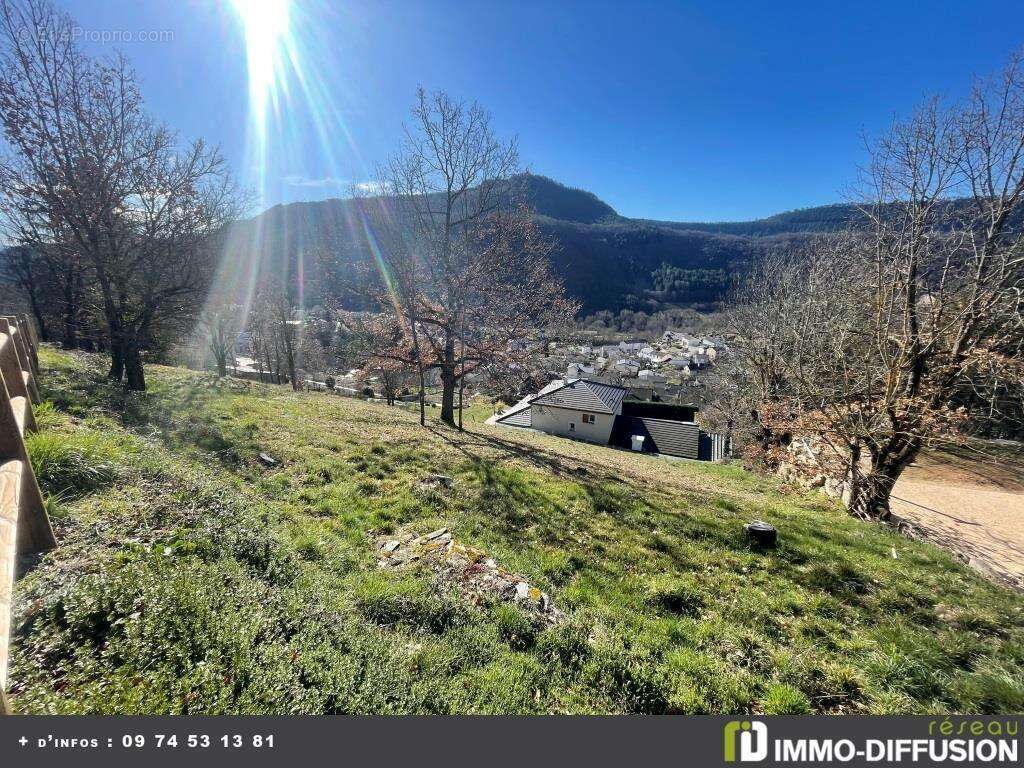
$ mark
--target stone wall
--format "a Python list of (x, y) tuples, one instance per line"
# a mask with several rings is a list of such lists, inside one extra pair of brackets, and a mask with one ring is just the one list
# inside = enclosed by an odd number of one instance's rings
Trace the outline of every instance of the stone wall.
[(848, 477), (849, 467), (849, 458), (838, 450), (827, 441), (815, 435), (801, 435), (794, 437), (788, 445), (775, 447), (769, 451), (768, 463), (784, 481), (809, 489), (819, 489), (831, 497), (841, 499), (846, 503), (848, 499), (849, 487)]

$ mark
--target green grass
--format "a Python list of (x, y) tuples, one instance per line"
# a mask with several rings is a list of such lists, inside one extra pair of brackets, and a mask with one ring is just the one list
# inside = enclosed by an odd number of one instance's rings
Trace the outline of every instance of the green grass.
[[(798, 494), (733, 466), (664, 460), (483, 425), (489, 406), (475, 403), (464, 434), (439, 425), (434, 412), (426, 430), (407, 409), (153, 367), (147, 394), (127, 394), (103, 381), (103, 358), (43, 350), (41, 430), (29, 443), (60, 543), (18, 583), (10, 690), (19, 711), (59, 713), (593, 713), (1016, 712), (1024, 708), (1024, 598), (980, 579), (939, 549), (852, 519), (822, 496)], [(423, 532), (442, 526), (548, 592), (568, 618), (556, 627), (539, 626), (511, 604), (475, 604), (435, 583), (428, 572), (384, 572), (375, 567), (374, 540), (403, 527)], [(768, 552), (749, 548), (742, 523), (757, 516), (780, 527), (781, 546)], [(439, 471), (455, 478), (454, 489), (423, 489), (420, 478)], [(262, 451), (279, 461), (269, 468), (257, 459)]]

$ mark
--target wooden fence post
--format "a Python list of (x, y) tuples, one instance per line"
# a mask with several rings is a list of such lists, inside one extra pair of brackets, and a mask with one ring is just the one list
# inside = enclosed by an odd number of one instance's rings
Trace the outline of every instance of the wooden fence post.
[(36, 428), (31, 402), (38, 399), (32, 365), (37, 353), (36, 341), (30, 325), (15, 318), (0, 318), (0, 714), (10, 714), (10, 701), (6, 693), (9, 663), (13, 585), (17, 575), (19, 556), (44, 551), (54, 547), (56, 542), (24, 440), (24, 434)]
[(33, 403), (40, 402), (39, 392), (36, 387), (32, 364), (25, 337), (20, 333), (16, 323), (12, 323), (10, 317), (0, 317), (0, 332), (10, 337), (12, 341), (12, 346), (22, 372), (21, 378), (24, 383), (24, 388)]

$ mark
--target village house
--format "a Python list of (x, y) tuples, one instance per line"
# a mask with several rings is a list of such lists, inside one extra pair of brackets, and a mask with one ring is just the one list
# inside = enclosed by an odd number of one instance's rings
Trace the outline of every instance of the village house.
[(666, 376), (650, 369), (643, 369), (638, 372), (637, 378), (648, 383), (664, 383), (668, 380)]
[(628, 388), (592, 380), (555, 380), (537, 393), (526, 397), (505, 411), (488, 419), (486, 423), (508, 427), (532, 429), (554, 435), (631, 450), (694, 459), (721, 460), (723, 444), (721, 438), (701, 431), (695, 421), (697, 406), (640, 400), (631, 395)]
[(566, 378), (567, 380), (576, 379), (580, 379), (596, 373), (595, 367), (591, 365), (587, 365), (580, 363), (572, 363), (567, 367)]
[(639, 363), (628, 359), (622, 359), (617, 361), (616, 361), (613, 367), (616, 372), (626, 376), (636, 376), (640, 369)]
[(562, 381), (556, 380), (534, 395), (529, 396), (499, 415), (487, 421), (505, 426), (526, 427), (553, 434), (599, 444), (608, 444), (615, 419), (621, 412), (621, 403), (627, 392), (626, 388), (587, 380)]

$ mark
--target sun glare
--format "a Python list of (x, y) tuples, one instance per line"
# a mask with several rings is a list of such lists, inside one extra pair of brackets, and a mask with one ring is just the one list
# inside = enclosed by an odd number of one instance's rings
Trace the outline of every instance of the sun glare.
[(290, 32), (290, 0), (232, 0), (232, 4), (243, 23), (246, 46), (250, 101), (253, 118), (257, 121), (264, 121), (268, 118), (267, 109), (275, 101), (280, 76), (286, 56), (286, 48)]
[[(344, 69), (336, 64), (336, 49), (326, 43), (322, 30), (342, 26), (337, 20), (336, 9), (326, 0), (230, 0), (225, 6), (244, 38), (248, 93), (248, 123), (242, 179), (262, 208), (279, 196), (283, 173), (301, 172), (310, 155), (316, 156), (320, 167), (329, 178), (367, 178), (363, 161), (349, 131), (339, 97), (345, 95), (346, 80), (335, 75)], [(259, 218), (252, 227), (238, 227), (227, 240), (210, 300), (224, 302), (227, 295), (245, 317), (248, 313), (258, 285), (272, 264), (265, 250), (265, 218)], [(297, 266), (283, 262), (274, 265), (283, 284), (295, 284), (295, 299), (301, 308), (305, 302), (303, 253), (299, 252)], [(357, 222), (367, 228), (367, 221)]]

